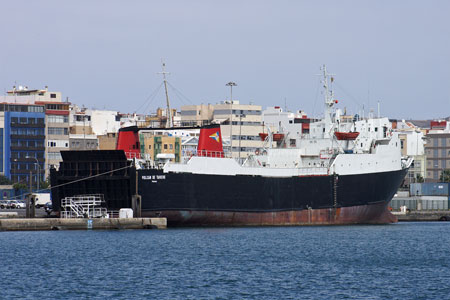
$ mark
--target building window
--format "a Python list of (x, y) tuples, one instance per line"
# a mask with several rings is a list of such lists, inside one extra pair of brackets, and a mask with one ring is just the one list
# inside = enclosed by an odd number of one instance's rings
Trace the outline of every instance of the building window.
[(152, 148), (150, 144), (148, 147), (148, 149), (151, 149)]
[(164, 149), (167, 149), (168, 148), (166, 143), (165, 145), (164, 143)]
[(171, 150), (173, 149), (173, 144), (169, 144), (170, 151)]
[(56, 98), (56, 94), (52, 93), (50, 95), (51, 98)]
[(59, 135), (68, 135), (68, 128), (49, 127), (48, 130), (48, 134)]
[(68, 123), (68, 116), (54, 115), (48, 115), (47, 119), (49, 123)]

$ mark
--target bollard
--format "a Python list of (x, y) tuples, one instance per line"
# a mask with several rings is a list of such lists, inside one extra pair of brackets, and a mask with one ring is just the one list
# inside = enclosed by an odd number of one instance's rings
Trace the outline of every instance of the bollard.
[(141, 196), (139, 195), (132, 195), (132, 203), (133, 217), (136, 218), (140, 218), (141, 216)]

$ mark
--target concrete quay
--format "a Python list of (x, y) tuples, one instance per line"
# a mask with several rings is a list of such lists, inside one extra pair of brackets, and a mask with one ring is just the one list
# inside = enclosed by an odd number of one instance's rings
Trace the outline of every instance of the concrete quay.
[(440, 211), (417, 211), (403, 212), (405, 213), (399, 212), (393, 212), (393, 214), (397, 217), (399, 222), (408, 222), (431, 221), (450, 221), (450, 211), (448, 210), (444, 210)]
[(101, 230), (124, 229), (163, 229), (167, 228), (167, 222), (166, 218), (98, 218), (92, 219), (72, 218), (68, 219), (58, 218), (35, 218), (25, 219), (15, 218), (1, 219), (0, 217), (0, 231), (32, 231), (55, 230)]

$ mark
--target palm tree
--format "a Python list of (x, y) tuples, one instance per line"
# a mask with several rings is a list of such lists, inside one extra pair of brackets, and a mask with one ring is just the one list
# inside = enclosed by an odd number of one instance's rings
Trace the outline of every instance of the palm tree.
[(440, 177), (440, 182), (450, 182), (450, 169), (446, 169), (442, 171)]

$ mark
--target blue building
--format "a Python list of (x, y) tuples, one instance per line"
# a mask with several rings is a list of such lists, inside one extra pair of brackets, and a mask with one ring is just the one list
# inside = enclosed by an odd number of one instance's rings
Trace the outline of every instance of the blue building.
[(0, 120), (4, 119), (0, 124), (0, 161), (0, 173), (11, 179), (14, 183), (19, 182), (28, 184), (31, 174), (33, 184), (36, 184), (38, 180), (42, 181), (44, 176), (45, 156), (45, 118), (44, 105), (18, 104), (14, 104), (0, 103)]

